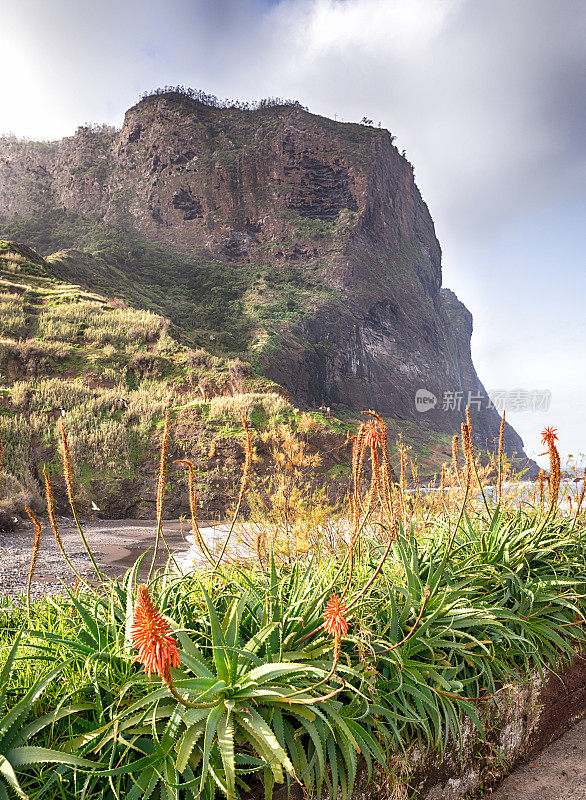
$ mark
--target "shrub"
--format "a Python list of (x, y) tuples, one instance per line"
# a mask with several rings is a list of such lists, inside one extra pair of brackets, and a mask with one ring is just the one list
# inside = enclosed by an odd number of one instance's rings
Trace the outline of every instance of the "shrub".
[(179, 346), (177, 342), (165, 331), (163, 331), (160, 336), (157, 342), (157, 351), (164, 353), (175, 353), (179, 351)]
[(228, 360), (228, 367), (230, 376), (233, 380), (237, 380), (241, 381), (245, 379), (251, 379), (254, 375), (252, 367), (249, 363), (243, 362), (240, 358)]
[(53, 315), (49, 313), (45, 313), (40, 316), (38, 326), (38, 334), (46, 340), (53, 340), (67, 342), (71, 342), (76, 341), (81, 328), (81, 322), (76, 320), (69, 319), (65, 319), (60, 315)]
[(210, 369), (219, 368), (226, 364), (222, 358), (212, 355), (200, 347), (189, 352), (187, 360), (188, 366), (193, 369), (200, 369), (198, 368)]
[(146, 378), (162, 378), (170, 366), (170, 361), (157, 353), (139, 351), (134, 354), (128, 362), (127, 371), (134, 374), (137, 380), (143, 380)]
[(59, 362), (64, 363), (71, 356), (73, 349), (68, 343), (45, 341), (34, 339), (27, 340), (13, 343), (0, 342), (0, 366), (6, 371), (10, 371), (20, 377), (34, 377), (54, 372)]

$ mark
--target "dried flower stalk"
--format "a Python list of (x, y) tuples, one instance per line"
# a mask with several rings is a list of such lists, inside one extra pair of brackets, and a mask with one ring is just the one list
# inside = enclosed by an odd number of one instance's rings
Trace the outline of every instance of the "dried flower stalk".
[(456, 434), (452, 438), (452, 462), (454, 475), (456, 479), (461, 490), (463, 491), (463, 483), (459, 465), (458, 461), (459, 443), (459, 438)]
[(34, 525), (33, 544), (27, 586), (26, 599), (28, 616), (30, 617), (31, 585), (37, 561), (40, 544), (41, 542), (42, 526), (35, 514), (28, 505), (25, 505), (25, 510)]
[(161, 445), (156, 502), (156, 507), (157, 523), (160, 524), (161, 519), (167, 479), (167, 470), (168, 450), (170, 431), (170, 413), (168, 410), (165, 412), (164, 425)]
[(366, 447), (366, 432), (365, 425), (361, 424), (354, 440), (352, 455), (352, 475), (353, 497), (353, 502), (358, 509), (361, 506), (360, 485), (363, 469)]
[(497, 457), (497, 495), (500, 503), (502, 493), (503, 461), (503, 448), (505, 424), (505, 411), (503, 410), (499, 433)]
[[(387, 426), (383, 418), (376, 412), (369, 409), (366, 413), (373, 419), (361, 426), (363, 433), (363, 437), (359, 437), (364, 443), (364, 451), (369, 447), (371, 456), (372, 482), (376, 487), (376, 492), (380, 501), (383, 516), (389, 525), (392, 517), (391, 469), (388, 454)], [(374, 499), (374, 493), (370, 487), (368, 512), (371, 508), (371, 503)], [(379, 447), (381, 452), (380, 462), (378, 452)], [(361, 458), (365, 458), (363, 452)]]
[(188, 497), (190, 509), (192, 530), (196, 542), (208, 561), (213, 565), (213, 556), (204, 541), (199, 528), (197, 517), (197, 493), (195, 483), (194, 465), (189, 459), (178, 459), (172, 463), (180, 464), (186, 468), (188, 472)]
[(70, 451), (68, 445), (64, 422), (61, 418), (60, 425), (61, 435), (62, 455), (63, 473), (66, 486), (67, 495), (71, 506), (74, 510), (75, 508), (73, 486), (73, 477), (72, 472)]
[(62, 461), (66, 490), (75, 523), (89, 558), (99, 579), (103, 581), (104, 577), (101, 572), (87, 541), (78, 517), (74, 499), (73, 478), (71, 463), (71, 457), (68, 445), (65, 427), (63, 418), (60, 422), (61, 433)]
[(171, 552), (162, 533), (162, 514), (167, 478), (167, 470), (168, 450), (170, 431), (170, 412), (166, 409), (164, 420), (163, 435), (162, 433), (156, 500), (156, 517), (157, 527), (152, 557), (147, 582), (150, 582), (154, 568), (159, 549), (161, 536), (171, 556)]
[(446, 464), (443, 462), (442, 466), (440, 482), (440, 496), (442, 507), (447, 514), (447, 509), (445, 497), (446, 479)]
[(45, 496), (47, 507), (47, 512), (50, 525), (58, 547), (64, 559), (78, 580), (88, 586), (87, 582), (78, 572), (68, 557), (63, 545), (57, 524), (55, 511), (54, 500), (50, 480), (45, 466), (43, 466), (43, 472), (45, 488)]
[(544, 493), (545, 473), (543, 469), (540, 469), (538, 477), (539, 499), (539, 503), (541, 507), (543, 505), (544, 497)]
[(578, 516), (580, 512), (586, 493), (586, 468), (583, 477), (582, 486), (578, 501), (576, 512), (576, 516)]
[(235, 524), (240, 511), (241, 505), (250, 482), (252, 468), (253, 452), (252, 441), (248, 422), (245, 417), (241, 414), (241, 420), (245, 435), (245, 459), (239, 495), (237, 505), (233, 517), (231, 525), (219, 555), (214, 566), (214, 571), (218, 569), (232, 535)]
[(404, 530), (406, 527), (406, 465), (405, 450), (403, 446), (399, 446), (400, 464), (399, 498), (400, 509)]

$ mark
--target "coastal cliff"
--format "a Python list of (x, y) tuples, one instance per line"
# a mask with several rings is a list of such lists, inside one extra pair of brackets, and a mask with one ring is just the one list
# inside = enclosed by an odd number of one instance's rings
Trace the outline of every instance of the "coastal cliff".
[[(0, 139), (0, 234), (32, 245), (50, 258), (56, 276), (166, 315), (182, 341), (251, 362), (256, 371), (284, 387), (300, 407), (328, 406), (345, 415), (372, 407), (389, 419), (448, 436), (457, 432), (468, 398), (482, 398), (471, 407), (477, 446), (493, 448), (500, 422), (475, 371), (470, 352), (471, 315), (450, 290), (442, 289), (441, 252), (430, 213), (415, 183), (412, 165), (398, 152), (388, 131), (319, 117), (294, 104), (268, 105), (252, 110), (214, 105), (176, 91), (148, 96), (128, 111), (121, 129), (86, 127), (59, 142), (45, 143)], [(508, 454), (524, 456), (519, 435), (507, 424), (504, 441)], [(436, 397), (423, 412), (414, 399), (421, 390)], [(445, 396), (462, 398), (460, 404), (444, 404)]]

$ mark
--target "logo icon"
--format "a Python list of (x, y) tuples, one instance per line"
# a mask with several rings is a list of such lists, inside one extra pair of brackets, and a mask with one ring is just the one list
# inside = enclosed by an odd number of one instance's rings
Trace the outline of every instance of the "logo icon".
[(436, 407), (437, 403), (437, 399), (435, 395), (427, 390), (423, 389), (418, 389), (415, 395), (415, 405), (418, 412), (424, 413)]

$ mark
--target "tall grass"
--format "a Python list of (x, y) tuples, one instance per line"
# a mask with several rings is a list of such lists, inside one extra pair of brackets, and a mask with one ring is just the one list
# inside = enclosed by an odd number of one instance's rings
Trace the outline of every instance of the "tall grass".
[[(45, 461), (52, 476), (61, 469), (53, 454), (56, 437), (56, 421), (65, 413), (78, 493), (84, 511), (100, 497), (119, 506), (125, 501), (120, 488), (123, 482), (149, 473), (148, 457), (153, 430), (169, 407), (187, 406), (198, 398), (238, 392), (245, 387), (257, 389), (253, 404), (235, 399), (214, 401), (222, 418), (239, 417), (241, 407), (251, 414), (257, 409), (264, 422), (283, 409), (283, 401), (273, 395), (264, 400), (257, 391), (272, 384), (255, 379), (249, 367), (238, 360), (228, 361), (200, 350), (191, 351), (172, 338), (169, 321), (150, 311), (128, 308), (122, 300), (109, 300), (54, 278), (44, 259), (23, 245), (2, 241), (0, 245), (0, 364), (5, 392), (0, 415), (13, 420), (6, 432), (11, 459), (4, 483), (0, 485), (0, 503), (5, 510), (22, 514), (27, 503), (34, 510), (39, 510), (42, 482), (39, 478)], [(198, 410), (199, 417), (208, 415), (208, 407)], [(63, 492), (56, 491), (57, 503), (62, 503)]]
[(164, 326), (164, 319), (148, 311), (127, 308), (121, 309), (107, 306), (105, 302), (82, 301), (77, 303), (67, 302), (71, 299), (66, 296), (64, 303), (47, 306), (39, 315), (39, 335), (50, 340), (74, 341), (80, 338), (89, 343), (100, 346), (109, 344), (119, 347), (129, 342), (142, 344), (156, 339)]
[(280, 395), (275, 393), (262, 394), (258, 393), (235, 393), (237, 394), (213, 397), (209, 400), (210, 406), (209, 416), (213, 419), (218, 419), (226, 417), (233, 417), (238, 418), (242, 415), (248, 419), (250, 419), (254, 411), (258, 409), (271, 416), (276, 416), (285, 411), (289, 411), (293, 409), (292, 405)]
[(2, 418), (0, 432), (2, 444), (2, 471), (0, 481), (0, 508), (10, 513), (24, 513), (27, 505), (37, 509), (41, 507), (41, 499), (38, 483), (31, 469), (32, 455), (33, 430), (26, 419), (21, 414), (12, 417)]
[(0, 285), (0, 329), (2, 338), (9, 337), (17, 339), (21, 338), (26, 334), (27, 328), (27, 324), (22, 295), (5, 291), (1, 291)]
[[(12, 386), (11, 397), (15, 413), (2, 419), (6, 479), (0, 483), (0, 507), (15, 513), (23, 513), (26, 504), (38, 510), (40, 506), (41, 490), (38, 475), (38, 455), (33, 455), (33, 439), (37, 450), (42, 447), (47, 461), (54, 461), (52, 453), (59, 436), (57, 420), (61, 407), (65, 410), (71, 455), (76, 480), (80, 481), (78, 498), (86, 509), (94, 498), (97, 481), (135, 474), (141, 451), (149, 447), (154, 427), (175, 398), (172, 388), (160, 382), (146, 380), (136, 389), (119, 388), (95, 390), (80, 382), (50, 378), (33, 381), (18, 381)], [(61, 471), (57, 460), (53, 469)]]

